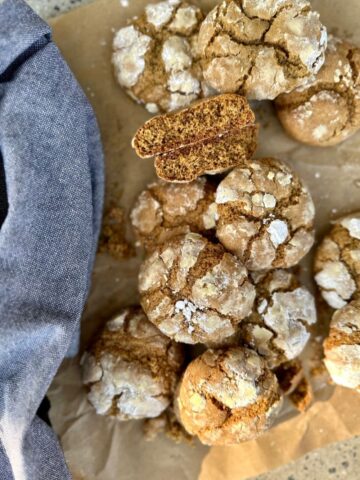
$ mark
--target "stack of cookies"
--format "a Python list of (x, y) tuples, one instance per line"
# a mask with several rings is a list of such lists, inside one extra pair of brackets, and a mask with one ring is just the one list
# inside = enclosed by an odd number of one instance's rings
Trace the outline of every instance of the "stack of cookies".
[[(253, 113), (245, 97), (234, 94), (221, 94), (198, 102), (184, 109), (151, 118), (137, 132), (131, 144), (141, 158), (154, 157), (156, 172), (160, 178), (140, 194), (131, 212), (131, 220), (138, 242), (147, 254), (139, 272), (140, 307), (122, 312), (108, 323), (94, 344), (83, 357), (84, 382), (89, 388), (89, 399), (99, 413), (111, 415), (121, 420), (132, 418), (155, 418), (170, 407), (188, 433), (209, 444), (233, 444), (256, 437), (272, 425), (279, 413), (285, 393), (291, 395), (304, 377), (299, 368), (293, 377), (292, 388), (284, 390), (278, 381), (302, 352), (309, 340), (311, 326), (317, 321), (313, 297), (288, 269), (296, 265), (309, 252), (314, 240), (313, 226), (315, 209), (308, 189), (288, 165), (274, 158), (252, 159), (257, 143), (258, 130)], [(202, 346), (203, 353), (191, 361), (195, 350), (183, 358), (181, 344)]]
[[(162, 425), (165, 417), (179, 422), (189, 435), (195, 435), (207, 445), (229, 445), (255, 438), (272, 426), (278, 417), (285, 395), (296, 402), (301, 411), (311, 404), (311, 391), (299, 360), (317, 320), (314, 298), (292, 271), (313, 247), (315, 207), (308, 189), (289, 165), (275, 158), (253, 158), (257, 147), (258, 126), (248, 100), (274, 100), (280, 121), (288, 133), (300, 141), (319, 146), (333, 145), (346, 139), (360, 127), (360, 80), (359, 73), (360, 50), (338, 39), (331, 38), (327, 49), (327, 32), (307, 0), (225, 0), (206, 15), (197, 6), (178, 0), (168, 0), (146, 6), (144, 15), (133, 20), (115, 35), (113, 61), (117, 81), (134, 100), (155, 115), (136, 131), (132, 145), (140, 159), (153, 158), (158, 179), (141, 193), (131, 211), (131, 221), (139, 246), (146, 254), (139, 273), (140, 306), (125, 309), (108, 322), (83, 357), (83, 380), (89, 391), (88, 397), (98, 413), (122, 419), (154, 419), (154, 424)], [(316, 280), (325, 300), (337, 310), (326, 346), (326, 364), (336, 382), (360, 389), (360, 324), (358, 319), (360, 274), (360, 221), (357, 216), (340, 220), (319, 249), (315, 265)]]

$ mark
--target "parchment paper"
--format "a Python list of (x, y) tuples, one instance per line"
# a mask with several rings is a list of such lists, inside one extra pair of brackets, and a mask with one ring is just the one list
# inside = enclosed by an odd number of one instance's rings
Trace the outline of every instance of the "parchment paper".
[[(316, 386), (316, 401), (306, 414), (295, 414), (288, 405), (278, 425), (258, 440), (235, 447), (207, 449), (196, 442), (194, 446), (176, 444), (162, 436), (150, 444), (143, 439), (140, 422), (117, 423), (107, 418), (97, 416), (86, 400), (85, 391), (81, 386), (78, 359), (64, 362), (49, 391), (52, 406), (50, 414), (53, 425), (61, 440), (70, 469), (76, 480), (136, 480), (146, 478), (153, 480), (167, 479), (240, 480), (278, 466), (296, 458), (310, 450), (360, 433), (360, 395), (346, 389), (326, 387), (321, 381)], [(123, 93), (114, 80), (110, 63), (112, 38), (115, 30), (126, 24), (127, 18), (141, 13), (146, 0), (130, 0), (129, 7), (123, 7), (118, 0), (99, 0), (94, 3), (57, 18), (52, 22), (55, 40), (95, 109), (101, 129), (106, 159), (106, 205), (117, 203), (129, 212), (137, 195), (155, 177), (152, 160), (139, 160), (130, 148), (130, 140), (136, 130), (149, 116), (143, 108), (135, 104)], [(318, 238), (324, 233), (331, 219), (360, 208), (360, 133), (338, 147), (322, 149), (302, 146), (286, 136), (275, 117), (271, 103), (254, 104), (261, 130), (258, 156), (271, 155), (290, 162), (309, 186), (317, 208), (316, 225)], [(136, 280), (140, 257), (119, 261), (102, 253), (97, 258), (90, 297), (84, 315), (82, 327), (82, 346), (86, 345), (99, 326), (121, 307), (135, 302), (137, 298)], [(314, 0), (313, 4), (330, 30), (360, 44), (360, 2), (356, 0)], [(311, 254), (300, 269), (304, 280), (311, 287)], [(308, 348), (306, 358), (310, 361), (316, 350), (316, 340)], [(204, 9), (209, 9), (215, 2), (211, 0), (199, 0)], [(321, 342), (318, 332), (313, 336)]]

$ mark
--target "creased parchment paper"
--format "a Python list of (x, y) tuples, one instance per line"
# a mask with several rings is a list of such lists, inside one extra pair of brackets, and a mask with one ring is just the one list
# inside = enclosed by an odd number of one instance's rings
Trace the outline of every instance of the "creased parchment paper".
[[(162, 479), (240, 480), (286, 463), (313, 449), (360, 433), (360, 395), (345, 389), (329, 387), (320, 382), (316, 386), (316, 401), (307, 413), (300, 415), (287, 407), (277, 426), (258, 440), (227, 448), (217, 447), (209, 449), (195, 442), (194, 446), (176, 444), (162, 435), (150, 444), (143, 439), (140, 422), (117, 423), (108, 418), (98, 417), (86, 400), (85, 391), (81, 386), (78, 359), (64, 362), (49, 391), (52, 406), (50, 414), (53, 425), (61, 440), (70, 469), (76, 480), (115, 480)], [(58, 18), (52, 21), (55, 40), (95, 109), (101, 129), (106, 159), (106, 205), (119, 204), (128, 212), (140, 191), (155, 178), (152, 160), (139, 160), (130, 148), (130, 140), (135, 131), (149, 116), (141, 106), (136, 105), (123, 93), (114, 80), (110, 61), (112, 38), (115, 30), (124, 25), (129, 17), (140, 14), (145, 4), (145, 0), (130, 0), (128, 7), (123, 7), (118, 0), (101, 0)], [(258, 120), (262, 127), (258, 156), (273, 155), (290, 162), (310, 187), (317, 209), (316, 223), (318, 238), (323, 234), (332, 218), (360, 208), (360, 133), (337, 148), (318, 149), (300, 145), (285, 135), (274, 115), (271, 103), (255, 104)], [(82, 347), (86, 345), (100, 325), (122, 306), (131, 304), (137, 300), (136, 280), (140, 257), (118, 262), (104, 253), (97, 257), (90, 296), (82, 323)], [(356, 0), (314, 0), (313, 4), (330, 30), (360, 44), (360, 2)], [(301, 269), (304, 280), (311, 286), (311, 254)], [(309, 367), (316, 352), (317, 342), (313, 341), (306, 354)], [(207, 10), (214, 4), (213, 0), (199, 0), (200, 5)], [(313, 337), (321, 341), (318, 331)]]

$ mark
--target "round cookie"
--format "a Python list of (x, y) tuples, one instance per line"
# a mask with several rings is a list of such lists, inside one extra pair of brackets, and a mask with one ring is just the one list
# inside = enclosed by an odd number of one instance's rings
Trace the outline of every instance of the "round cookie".
[(148, 320), (140, 307), (131, 307), (123, 310), (114, 318), (106, 323), (104, 328), (94, 343), (84, 354), (81, 361), (83, 383), (89, 387), (88, 399), (98, 414), (112, 416), (122, 420), (158, 417), (171, 403), (183, 360), (182, 347), (165, 336)]
[(120, 29), (114, 37), (112, 62), (114, 66), (116, 77), (119, 83), (134, 100), (144, 105), (149, 112), (154, 114), (173, 110), (186, 106), (209, 91), (203, 81), (197, 53), (197, 35), (203, 15), (199, 7), (179, 0), (166, 0), (158, 3), (146, 5), (144, 14), (138, 18), (134, 18), (128, 26)]
[(238, 324), (251, 313), (255, 297), (255, 289), (248, 277), (248, 272), (239, 259), (229, 253), (219, 244), (214, 244), (198, 234), (189, 233), (178, 237), (161, 246), (150, 255), (141, 266), (139, 277), (139, 288), (142, 306), (149, 319), (166, 335), (178, 341), (190, 344), (211, 342), (218, 343), (235, 333)]
[(278, 97), (275, 103), (278, 117), (287, 133), (297, 140), (306, 144), (325, 147), (337, 144), (347, 139), (360, 128), (360, 49), (345, 41), (331, 36), (329, 40), (325, 63), (319, 72), (314, 83), (309, 86)]
[(324, 343), (324, 349), (325, 357), (324, 362), (334, 382), (337, 384), (360, 391), (360, 300), (354, 300), (339, 310), (335, 312), (332, 318), (329, 335)]
[(325, 27), (320, 22), (318, 13), (311, 11), (310, 3), (305, 0), (225, 0), (214, 8), (206, 17), (200, 28), (199, 37), (199, 51), (201, 52), (204, 77), (208, 84), (220, 92), (237, 92), (256, 100), (273, 99), (282, 93), (290, 91), (311, 81), (322, 66), (327, 43), (327, 35)]
[(236, 254), (250, 270), (261, 270), (277, 268), (286, 268), (296, 265), (308, 252), (312, 246), (314, 241), (313, 225), (314, 221), (314, 205), (308, 190), (289, 166), (273, 158), (265, 158), (257, 160), (253, 160), (245, 166), (236, 168), (226, 176), (218, 186), (215, 197), (217, 225), (216, 230), (217, 237), (227, 250)]
[(249, 349), (237, 347), (228, 349), (208, 350), (189, 364), (182, 378), (175, 402), (178, 414), (185, 429), (192, 435), (197, 435), (202, 443), (209, 445), (232, 445), (256, 438), (272, 425), (278, 414), (282, 404), (282, 399), (276, 377), (268, 368), (264, 360), (255, 352)]
[(285, 362), (292, 360), (299, 356), (305, 347), (310, 337), (309, 327), (316, 323), (317, 316), (314, 298), (306, 288), (300, 285), (294, 274), (281, 269), (263, 273), (253, 272), (252, 278), (255, 283), (257, 294), (254, 311), (247, 319), (240, 324), (240, 331), (239, 335), (243, 343), (257, 351), (266, 361), (270, 368), (274, 368)]
[(184, 234), (191, 231), (204, 234), (215, 227), (215, 221), (210, 208), (213, 204), (216, 186), (214, 182), (202, 177), (193, 182), (182, 184), (169, 183), (160, 180), (150, 185), (139, 196), (130, 215), (132, 225), (135, 231), (139, 243), (145, 247), (147, 251), (152, 251), (159, 245), (180, 234)]
[(360, 211), (337, 220), (333, 222), (333, 226), (329, 233), (325, 236), (322, 242), (317, 249), (314, 264), (314, 274), (316, 282), (323, 298), (332, 308), (337, 309), (344, 307), (351, 300), (359, 297), (360, 279)]

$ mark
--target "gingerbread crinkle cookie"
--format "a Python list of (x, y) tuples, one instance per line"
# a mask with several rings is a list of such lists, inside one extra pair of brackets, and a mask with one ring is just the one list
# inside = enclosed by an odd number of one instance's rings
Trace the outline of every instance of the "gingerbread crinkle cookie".
[(238, 256), (249, 270), (263, 270), (277, 268), (288, 268), (294, 266), (308, 253), (314, 242), (314, 220), (315, 208), (309, 191), (299, 178), (288, 165), (273, 158), (265, 158), (250, 161), (246, 166), (236, 168), (221, 181), (217, 188), (215, 198), (217, 219), (216, 230), (216, 235), (225, 248)]
[(182, 348), (163, 334), (148, 320), (140, 307), (130, 307), (123, 310), (111, 320), (107, 322), (102, 331), (82, 357), (82, 379), (88, 390), (88, 398), (98, 414), (111, 416), (121, 421), (125, 420), (157, 417), (170, 405), (178, 379), (183, 359)]
[(154, 323), (164, 334), (177, 341), (192, 344), (198, 343), (219, 342), (234, 334), (239, 323), (251, 313), (255, 297), (255, 289), (248, 276), (247, 270), (238, 258), (228, 252), (219, 244), (215, 244), (198, 234), (190, 233), (175, 238), (157, 249), (147, 258), (141, 267), (139, 277), (139, 288), (142, 306), (150, 321)]
[(120, 29), (114, 37), (112, 62), (114, 66), (117, 81), (134, 100), (144, 105), (149, 112), (153, 114), (177, 109), (188, 105), (199, 97), (206, 96), (213, 91), (203, 82), (202, 73), (198, 60), (197, 35), (203, 15), (199, 7), (179, 0), (166, 0), (161, 2), (147, 5), (144, 14), (138, 18), (134, 18), (126, 27)]
[(225, 0), (219, 4), (209, 13), (200, 27), (199, 38), (199, 48), (202, 55), (202, 64), (206, 81), (219, 92), (236, 92), (256, 100), (273, 99), (282, 93), (287, 92), (312, 81), (324, 62), (327, 39), (326, 29), (321, 23), (317, 12), (312, 11), (309, 1), (303, 0)]

